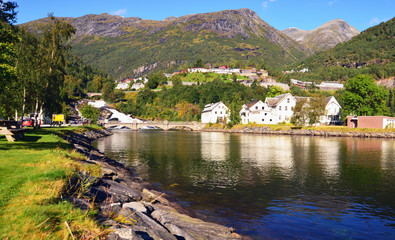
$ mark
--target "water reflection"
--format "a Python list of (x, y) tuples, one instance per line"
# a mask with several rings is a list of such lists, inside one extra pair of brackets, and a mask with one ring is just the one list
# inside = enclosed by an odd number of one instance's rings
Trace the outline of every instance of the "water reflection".
[(269, 238), (337, 239), (354, 238), (367, 239), (371, 237), (382, 239), (395, 238), (395, 144), (394, 140), (372, 139), (270, 136), (215, 133), (200, 133), (158, 132), (153, 133), (121, 132), (111, 137), (98, 140), (97, 147), (110, 156), (126, 163), (136, 169), (140, 175), (152, 182), (159, 183), (164, 190), (170, 192), (186, 206), (194, 209), (204, 218), (234, 227), (240, 232), (256, 239)]

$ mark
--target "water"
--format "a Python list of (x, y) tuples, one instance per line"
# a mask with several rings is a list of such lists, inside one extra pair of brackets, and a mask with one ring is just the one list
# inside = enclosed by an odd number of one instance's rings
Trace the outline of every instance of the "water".
[(110, 157), (136, 169), (140, 176), (159, 186), (166, 192), (178, 199), (181, 205), (194, 210), (201, 218), (236, 228), (237, 232), (255, 239), (395, 239), (395, 141), (379, 139), (331, 138), (292, 136), (280, 136), (195, 132), (137, 132), (123, 131), (99, 140), (94, 144)]

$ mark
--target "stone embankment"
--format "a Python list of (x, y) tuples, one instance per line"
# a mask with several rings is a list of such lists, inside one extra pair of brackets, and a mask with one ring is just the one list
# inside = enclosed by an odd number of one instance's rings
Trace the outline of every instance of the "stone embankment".
[(338, 132), (324, 131), (314, 130), (302, 129), (280, 130), (272, 130), (268, 127), (246, 127), (239, 129), (212, 129), (208, 128), (203, 130), (209, 132), (221, 132), (238, 133), (261, 134), (284, 135), (292, 135), (311, 136), (334, 137), (349, 137), (372, 138), (395, 138), (395, 133), (390, 133), (378, 132), (372, 133), (366, 132), (368, 133), (360, 132)]
[(81, 173), (70, 182), (68, 199), (73, 202), (82, 209), (87, 209), (92, 207), (92, 203), (99, 208), (99, 221), (110, 228), (108, 239), (184, 239), (188, 240), (197, 239), (243, 239), (233, 229), (213, 223), (206, 222), (194, 217), (193, 213), (183, 208), (177, 204), (168, 200), (165, 194), (158, 191), (149, 183), (135, 175), (132, 170), (126, 168), (120, 163), (110, 159), (96, 149), (91, 146), (91, 141), (104, 136), (110, 135), (112, 133), (105, 130), (98, 130), (96, 131), (90, 131), (82, 134), (72, 133), (64, 137), (68, 141), (73, 144), (76, 149), (87, 157), (85, 164), (96, 164), (100, 166), (102, 171), (102, 177), (93, 177), (86, 173)]

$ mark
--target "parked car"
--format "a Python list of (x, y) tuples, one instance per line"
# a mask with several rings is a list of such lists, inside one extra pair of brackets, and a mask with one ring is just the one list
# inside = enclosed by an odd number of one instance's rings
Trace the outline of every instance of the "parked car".
[[(22, 126), (28, 127), (31, 127), (35, 125), (35, 120), (34, 118), (26, 117), (24, 119), (23, 117)], [(41, 125), (41, 120), (37, 120), (39, 121), (39, 125)]]
[(29, 127), (34, 126), (34, 119), (28, 118), (23, 118), (22, 125), (22, 126)]

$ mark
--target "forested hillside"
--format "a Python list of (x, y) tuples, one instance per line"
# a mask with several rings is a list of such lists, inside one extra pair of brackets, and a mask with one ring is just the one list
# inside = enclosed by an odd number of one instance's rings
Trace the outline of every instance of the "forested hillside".
[[(137, 18), (123, 18), (119, 16), (112, 16), (107, 14), (95, 15), (88, 15), (78, 18), (63, 18), (76, 28), (76, 33), (70, 41), (73, 53), (80, 57), (84, 62), (117, 78), (143, 74), (163, 69), (173, 70), (186, 63), (192, 63), (200, 59), (206, 64), (233, 64), (253, 62), (260, 64), (264, 63), (272, 67), (284, 66), (300, 60), (311, 53), (299, 44), (265, 22), (254, 12), (248, 9), (242, 9), (191, 15), (176, 18), (169, 18), (162, 21), (154, 21)], [(25, 24), (31, 31), (40, 33), (42, 25), (46, 23), (48, 19), (42, 19)]]
[(311, 70), (308, 73), (291, 75), (292, 78), (311, 81), (344, 81), (359, 74), (370, 74), (376, 79), (381, 79), (395, 76), (395, 17), (393, 19), (364, 31), (347, 42), (342, 43), (327, 51), (316, 54), (294, 65), (294, 68), (299, 69), (307, 67)]

